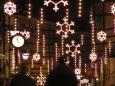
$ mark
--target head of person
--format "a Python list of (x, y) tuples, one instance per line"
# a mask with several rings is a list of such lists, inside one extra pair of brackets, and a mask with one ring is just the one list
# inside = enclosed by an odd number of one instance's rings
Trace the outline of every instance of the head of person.
[(22, 62), (22, 64), (20, 66), (20, 73), (26, 74), (28, 71), (28, 63), (26, 62)]

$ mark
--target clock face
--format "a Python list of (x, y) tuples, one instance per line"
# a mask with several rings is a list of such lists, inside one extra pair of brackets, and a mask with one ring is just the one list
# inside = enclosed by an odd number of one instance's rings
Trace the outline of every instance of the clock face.
[(15, 35), (12, 39), (12, 42), (13, 46), (18, 48), (23, 46), (24, 44), (24, 40), (23, 36), (19, 35)]

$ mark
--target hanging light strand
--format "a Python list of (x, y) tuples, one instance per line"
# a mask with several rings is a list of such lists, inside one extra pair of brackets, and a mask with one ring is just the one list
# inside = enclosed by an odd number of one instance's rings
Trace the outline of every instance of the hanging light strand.
[(36, 51), (39, 52), (39, 43), (40, 39), (39, 38), (40, 32), (39, 21), (37, 23), (37, 42), (36, 40), (37, 44)]
[(42, 7), (40, 10), (40, 23), (43, 24), (44, 15), (42, 14), (44, 14), (43, 9)]
[(31, 12), (32, 6), (30, 2), (29, 1), (28, 8), (28, 16), (29, 20), (31, 17)]
[(83, 0), (78, 0), (78, 17), (82, 17), (82, 3), (83, 5), (82, 1)]
[(20, 65), (21, 61), (21, 55), (19, 49), (18, 51), (18, 62)]
[(15, 18), (14, 27), (15, 32), (17, 29), (17, 18)]
[(43, 36), (43, 56), (45, 56), (45, 49), (46, 41), (45, 43), (46, 38), (44, 34)]
[(55, 44), (55, 60), (57, 63), (58, 53), (58, 47), (56, 42)]
[(108, 47), (109, 51), (108, 49), (110, 55), (111, 53), (112, 45), (110, 40), (108, 43)]
[(13, 48), (12, 55), (12, 65), (11, 63), (12, 67), (12, 72), (14, 72), (15, 68), (15, 48)]
[(104, 64), (107, 64), (107, 47), (105, 47), (105, 55), (104, 60)]
[(81, 45), (85, 44), (84, 43), (84, 35), (81, 35)]

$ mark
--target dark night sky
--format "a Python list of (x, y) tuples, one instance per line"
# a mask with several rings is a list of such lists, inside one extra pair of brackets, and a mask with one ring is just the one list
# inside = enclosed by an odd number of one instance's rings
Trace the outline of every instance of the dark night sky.
[[(89, 10), (91, 6), (91, 1), (93, 0), (83, 0), (83, 16), (80, 18), (77, 17), (77, 7), (78, 1), (76, 0), (68, 0), (69, 4), (68, 9), (69, 7), (69, 18), (73, 21), (75, 22), (75, 27), (80, 27), (76, 30), (87, 31), (85, 32), (89, 31), (90, 26), (89, 23), (89, 15), (90, 11)], [(59, 21), (63, 19), (65, 15), (65, 10), (67, 8), (61, 5), (60, 6), (59, 5), (60, 9), (56, 14), (52, 9), (53, 9), (53, 5), (50, 5), (47, 7), (43, 5), (44, 1), (45, 0), (31, 0), (32, 6), (32, 17), (35, 18), (39, 18), (40, 14), (39, 16), (40, 12), (40, 8), (43, 7), (44, 9), (44, 20), (55, 22)], [(17, 5), (17, 10), (18, 10), (17, 14), (26, 15), (27, 15), (27, 7), (29, 0), (15, 0), (15, 1)], [(56, 1), (58, 0), (54, 0)]]

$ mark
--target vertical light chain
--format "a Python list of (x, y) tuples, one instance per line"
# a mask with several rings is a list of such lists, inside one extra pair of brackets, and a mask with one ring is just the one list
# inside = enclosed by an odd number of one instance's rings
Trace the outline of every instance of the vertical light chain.
[(65, 38), (61, 37), (61, 45), (62, 51), (62, 55), (64, 55), (64, 39)]
[(82, 17), (82, 0), (78, 0), (78, 17)]
[(66, 13), (67, 23), (68, 21), (69, 15), (69, 11), (67, 7), (66, 9)]
[(79, 56), (79, 67), (81, 71), (81, 65), (82, 63), (81, 56)]
[(21, 61), (21, 57), (19, 49), (18, 51), (18, 62), (20, 65)]
[(113, 21), (114, 27), (113, 32), (115, 35), (115, 18)]
[(7, 31), (7, 42), (10, 43), (10, 31)]
[(15, 32), (17, 29), (17, 18), (15, 18), (14, 27)]
[(102, 74), (103, 72), (103, 58), (101, 58), (101, 68), (100, 66), (101, 70), (100, 70)]
[(97, 63), (95, 63), (95, 77), (99, 76), (97, 74)]
[(55, 60), (57, 63), (58, 53), (58, 47), (56, 42), (55, 44)]
[(77, 54), (75, 52), (74, 64), (75, 68), (77, 68), (77, 61), (76, 63), (77, 59), (76, 61), (77, 57)]
[(49, 66), (50, 68), (49, 58), (47, 61), (47, 69), (48, 75), (50, 70)]
[(105, 53), (104, 60), (104, 64), (107, 64), (107, 59), (108, 61), (107, 56), (107, 47), (105, 47)]
[(45, 42), (46, 38), (44, 34), (43, 36), (43, 58), (45, 55), (45, 50), (46, 40)]
[(51, 70), (53, 70), (53, 64), (54, 66), (53, 58), (51, 58)]
[(85, 44), (84, 43), (84, 35), (81, 35), (81, 45)]
[(30, 2), (29, 1), (28, 8), (28, 16), (29, 20), (31, 17), (31, 11), (32, 7)]
[(110, 55), (111, 53), (112, 45), (110, 40), (108, 43), (108, 45), (109, 51), (108, 49)]
[(37, 42), (36, 40), (37, 44), (36, 42), (37, 45), (36, 50), (38, 54), (39, 51), (39, 44), (40, 38), (39, 40), (40, 30), (39, 21), (37, 21)]
[(31, 64), (31, 68), (35, 67), (34, 66), (33, 62), (34, 62), (33, 58), (32, 57)]
[(44, 8), (41, 8), (40, 11), (40, 23), (43, 24), (43, 17), (44, 19), (43, 12), (44, 14), (43, 9)]
[(12, 57), (12, 65), (11, 63), (12, 67), (12, 72), (14, 72), (15, 68), (15, 48), (13, 48)]
[(85, 74), (87, 71), (87, 64), (85, 64)]

